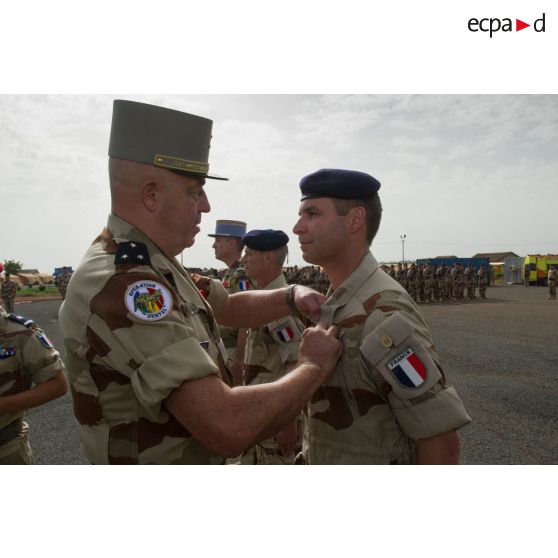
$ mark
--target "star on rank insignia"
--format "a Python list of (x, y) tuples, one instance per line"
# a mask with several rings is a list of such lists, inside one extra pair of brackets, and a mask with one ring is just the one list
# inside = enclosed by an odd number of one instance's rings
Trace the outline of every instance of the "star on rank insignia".
[(130, 242), (122, 242), (118, 244), (117, 252), (114, 260), (115, 265), (122, 264), (129, 264), (150, 265), (150, 257), (146, 245), (142, 243), (129, 241)]

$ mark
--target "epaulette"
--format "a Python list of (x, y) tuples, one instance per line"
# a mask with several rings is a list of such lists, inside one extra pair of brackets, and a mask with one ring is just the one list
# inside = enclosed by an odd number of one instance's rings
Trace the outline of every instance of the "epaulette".
[(8, 319), (19, 324), (24, 326), (28, 328), (31, 328), (35, 323), (33, 320), (27, 317), (21, 315), (15, 314), (12, 313), (7, 316)]
[(130, 241), (118, 243), (116, 256), (114, 261), (115, 265), (122, 264), (132, 264), (149, 265), (151, 264), (147, 246), (143, 243)]

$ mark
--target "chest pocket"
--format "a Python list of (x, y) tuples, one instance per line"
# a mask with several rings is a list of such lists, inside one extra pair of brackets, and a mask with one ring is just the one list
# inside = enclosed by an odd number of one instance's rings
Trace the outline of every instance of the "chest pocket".
[(442, 377), (441, 373), (429, 352), (424, 346), (413, 325), (400, 312), (396, 312), (384, 321), (365, 337), (360, 347), (360, 351), (366, 360), (377, 369), (382, 376), (391, 386), (394, 394), (401, 399), (406, 400), (418, 397), (429, 391)]

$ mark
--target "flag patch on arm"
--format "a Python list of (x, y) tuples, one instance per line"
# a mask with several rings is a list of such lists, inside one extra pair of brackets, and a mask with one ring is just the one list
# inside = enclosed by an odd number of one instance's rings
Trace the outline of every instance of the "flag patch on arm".
[(403, 386), (409, 388), (416, 388), (420, 386), (425, 382), (427, 375), (426, 367), (411, 348), (407, 348), (390, 362), (386, 363), (397, 381)]

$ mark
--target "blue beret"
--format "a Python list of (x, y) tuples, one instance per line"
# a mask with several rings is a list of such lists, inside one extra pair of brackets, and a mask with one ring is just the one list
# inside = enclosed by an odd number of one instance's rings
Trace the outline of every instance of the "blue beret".
[(362, 172), (342, 169), (322, 169), (304, 177), (300, 182), (300, 187), (302, 195), (302, 200), (309, 198), (323, 197), (327, 197), (343, 199), (357, 199), (369, 197), (377, 193), (381, 185), (379, 181), (370, 175)]
[(242, 241), (244, 245), (252, 249), (260, 251), (268, 251), (275, 250), (284, 246), (290, 241), (287, 234), (280, 230), (273, 230), (269, 229), (267, 230), (254, 230), (250, 231), (243, 237)]

